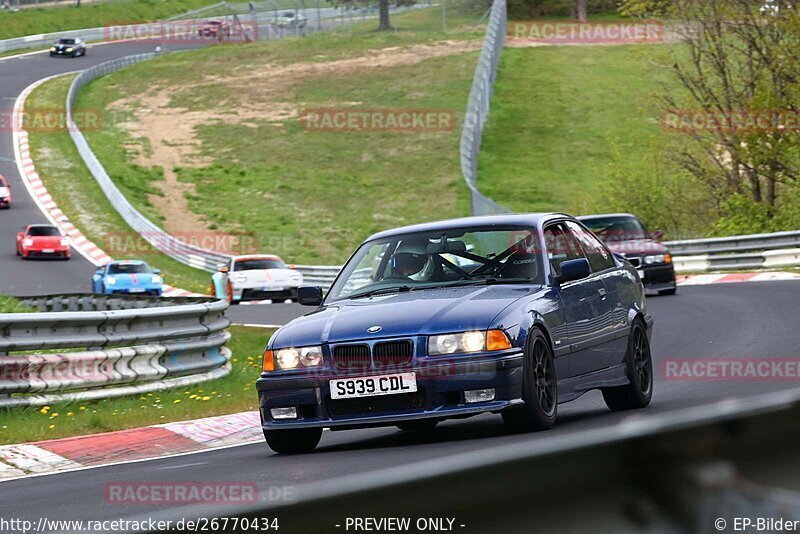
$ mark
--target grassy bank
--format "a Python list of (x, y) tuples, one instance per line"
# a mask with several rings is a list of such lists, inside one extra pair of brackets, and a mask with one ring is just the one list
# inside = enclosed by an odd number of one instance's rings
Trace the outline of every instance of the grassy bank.
[[(51, 131), (38, 131), (31, 129), (29, 136), (32, 156), (38, 173), (58, 206), (83, 233), (89, 239), (105, 250), (108, 254), (117, 259), (136, 258), (144, 259), (163, 271), (166, 284), (194, 291), (206, 292), (210, 283), (210, 274), (188, 267), (159, 253), (139, 240), (133, 240), (134, 233), (126, 224), (110, 203), (82, 161), (66, 129)], [(26, 103), (26, 113), (35, 113), (36, 108), (49, 111), (64, 108), (67, 91), (74, 76), (65, 76), (47, 82), (32, 92)], [(112, 244), (136, 242), (134, 247), (115, 249)]]
[(588, 212), (594, 204), (620, 153), (633, 160), (630, 170), (637, 171), (638, 163), (655, 157), (669, 139), (659, 126), (660, 111), (652, 99), (660, 84), (669, 80), (667, 71), (648, 66), (642, 46), (553, 46), (534, 48), (509, 48), (504, 51), (492, 104), (492, 117), (485, 131), (479, 164), (479, 185), (482, 192), (517, 211), (538, 211), (561, 210), (578, 213)]
[[(80, 95), (81, 106), (111, 110), (114, 119), (87, 136), (102, 163), (136, 207), (171, 230), (170, 216), (195, 219), (208, 231), (224, 233), (255, 233), (263, 249), (299, 263), (339, 263), (367, 234), (398, 225), (467, 214), (466, 195), (460, 173), (458, 150), (460, 127), (482, 34), (471, 26), (443, 34), (437, 9), (394, 16), (395, 32), (372, 32), (373, 21), (349, 31), (317, 34), (302, 38), (240, 46), (236, 45), (166, 56), (119, 72), (92, 83)], [(301, 123), (304, 110), (322, 107), (382, 111), (431, 110), (452, 114), (451, 126), (439, 132), (423, 128), (406, 131), (319, 131)], [(185, 197), (185, 207), (178, 209), (164, 207), (164, 186)]]
[(126, 24), (155, 21), (216, 3), (212, 0), (117, 0), (112, 2), (87, 3), (78, 8), (73, 5), (59, 7), (25, 8), (15, 12), (0, 9), (0, 39), (7, 39), (29, 35), (103, 26), (114, 24)]
[(260, 373), (262, 353), (273, 330), (257, 328), (233, 327), (229, 330), (233, 335), (228, 345), (233, 353), (231, 373), (223, 378), (184, 388), (98, 401), (61, 403), (40, 407), (0, 409), (0, 444), (19, 443), (118, 430), (174, 421), (185, 420), (257, 409), (257, 399), (254, 383)]

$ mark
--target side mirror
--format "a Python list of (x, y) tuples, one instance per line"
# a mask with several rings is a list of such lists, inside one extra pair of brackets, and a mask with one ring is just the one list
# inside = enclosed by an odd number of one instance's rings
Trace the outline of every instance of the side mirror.
[(664, 232), (660, 230), (656, 230), (656, 231), (651, 232), (650, 237), (655, 241), (656, 241), (660, 242), (664, 240), (665, 234)]
[(560, 266), (561, 274), (556, 277), (556, 282), (560, 284), (585, 278), (591, 275), (591, 269), (588, 260), (583, 258), (563, 262)]
[(225, 273), (229, 272), (229, 267), (225, 266), (222, 266), (218, 268), (218, 272)]
[(322, 287), (318, 286), (300, 286), (298, 289), (298, 301), (300, 305), (318, 306), (322, 303), (323, 295)]

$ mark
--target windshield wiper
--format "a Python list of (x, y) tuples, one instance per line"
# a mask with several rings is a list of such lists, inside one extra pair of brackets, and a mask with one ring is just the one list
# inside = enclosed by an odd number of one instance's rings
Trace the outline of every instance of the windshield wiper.
[(362, 298), (371, 296), (376, 295), (393, 293), (400, 292), (406, 292), (411, 290), (410, 286), (404, 285), (402, 286), (395, 286), (378, 288), (371, 290), (351, 295), (345, 298), (353, 299)]
[(524, 278), (502, 278), (488, 277), (486, 278), (475, 278), (467, 280), (461, 280), (448, 284), (442, 285), (436, 287), (454, 287), (478, 285), (508, 284), (531, 283), (535, 283), (532, 279)]

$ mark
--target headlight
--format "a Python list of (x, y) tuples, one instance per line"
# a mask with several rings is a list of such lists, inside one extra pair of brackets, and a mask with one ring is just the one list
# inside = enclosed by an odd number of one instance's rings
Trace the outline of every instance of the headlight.
[(66, 52), (72, 52), (73, 50), (73, 48), (68, 48), (67, 47)]
[(462, 353), (470, 353), (484, 351), (493, 351), (511, 348), (511, 344), (506, 334), (501, 330), (496, 329), (487, 331), (471, 331), (460, 333), (431, 336), (428, 340), (428, 354), (432, 356)]
[(664, 263), (671, 263), (671, 255), (667, 253), (666, 254), (650, 255), (644, 257), (644, 265), (650, 265)]
[(29, 238), (25, 238), (22, 243), (23, 247), (29, 247), (33, 246), (33, 240)]
[(69, 246), (70, 243), (70, 239), (68, 238), (62, 238), (60, 241), (60, 246), (64, 247)]
[(245, 283), (247, 282), (247, 278), (246, 275), (237, 275), (236, 277), (235, 275), (234, 281), (237, 283)]
[(153, 275), (151, 279), (152, 283), (155, 284), (160, 284), (162, 283), (162, 279), (161, 276), (157, 275)]
[(111, 276), (107, 277), (106, 276), (104, 283), (107, 285), (115, 285), (117, 281), (117, 280), (115, 277)]
[(313, 367), (320, 366), (323, 361), (321, 346), (308, 346), (310, 347), (293, 348), (295, 347), (274, 350), (266, 352), (262, 368), (266, 371), (269, 370), (268, 361), (272, 360), (272, 369), (287, 370), (295, 369), (299, 367)]
[(50, 50), (51, 52), (55, 52), (56, 51), (56, 47), (51, 47)]

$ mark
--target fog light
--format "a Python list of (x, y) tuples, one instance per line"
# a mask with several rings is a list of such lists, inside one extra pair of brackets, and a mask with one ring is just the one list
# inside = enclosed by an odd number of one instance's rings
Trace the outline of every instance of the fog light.
[(271, 417), (276, 420), (285, 419), (297, 419), (297, 411), (296, 407), (283, 407), (281, 408), (271, 408), (270, 413)]
[(495, 396), (495, 388), (489, 388), (487, 389), (482, 389), (465, 391), (465, 399), (467, 403), (487, 402), (494, 400)]

